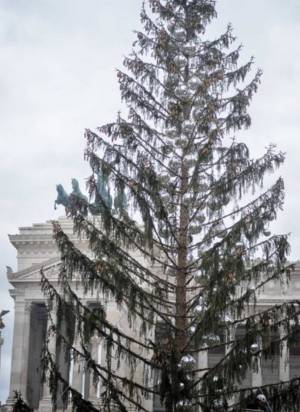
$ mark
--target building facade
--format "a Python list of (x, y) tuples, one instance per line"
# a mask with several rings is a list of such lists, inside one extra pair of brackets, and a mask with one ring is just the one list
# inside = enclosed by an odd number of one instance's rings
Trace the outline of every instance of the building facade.
[[(14, 324), (10, 389), (6, 409), (10, 410), (13, 400), (15, 391), (21, 392), (27, 403), (37, 412), (52, 412), (51, 396), (47, 384), (42, 382), (41, 360), (43, 347), (47, 336), (47, 303), (41, 290), (40, 279), (41, 267), (45, 271), (53, 284), (57, 285), (58, 279), (59, 255), (53, 238), (51, 222), (40, 224), (35, 224), (30, 227), (20, 228), (18, 234), (9, 236), (10, 241), (17, 251), (17, 272), (8, 271), (7, 275), (12, 287), (10, 293), (14, 301), (15, 318)], [(255, 368), (246, 375), (243, 385), (248, 386), (258, 386), (279, 381), (285, 381), (300, 374), (300, 344), (295, 344), (289, 352), (284, 341), (282, 346), (275, 349), (274, 361), (262, 359)], [(64, 356), (54, 337), (50, 335), (50, 346), (55, 354), (56, 358), (62, 365), (62, 371), (76, 389), (82, 393), (85, 398), (90, 400), (96, 404), (100, 402), (101, 387), (92, 383), (92, 378), (85, 369), (85, 365)], [(300, 266), (292, 273), (290, 283), (284, 287), (277, 282), (269, 282), (268, 286), (259, 296), (259, 308), (263, 310), (269, 306), (299, 297), (300, 293)], [(105, 304), (109, 321), (125, 330), (129, 328), (126, 312), (119, 309), (114, 301), (105, 300)], [(220, 350), (201, 351), (197, 362), (203, 368), (213, 366), (225, 354)], [(87, 243), (74, 237), (73, 232), (72, 222), (63, 217), (59, 222), (64, 230), (79, 248), (88, 252)], [(104, 350), (100, 338), (95, 335), (90, 342), (92, 355), (97, 362), (104, 362)], [(87, 305), (93, 305), (100, 297), (91, 294), (87, 295), (78, 286), (78, 294)], [(161, 409), (158, 399), (146, 399), (144, 407), (157, 411)], [(61, 397), (58, 401), (58, 409), (62, 411), (67, 409)], [(244, 332), (241, 328), (232, 332), (233, 336), (238, 336)], [(142, 371), (137, 368), (137, 379), (142, 376)], [(126, 377), (127, 370), (124, 364), (122, 373)], [(134, 256), (139, 259), (143, 257)]]

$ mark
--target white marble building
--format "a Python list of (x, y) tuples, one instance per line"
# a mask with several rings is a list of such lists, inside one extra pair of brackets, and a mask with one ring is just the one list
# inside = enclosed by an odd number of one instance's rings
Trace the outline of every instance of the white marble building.
[[(42, 372), (40, 362), (47, 331), (47, 321), (46, 302), (40, 286), (41, 277), (40, 272), (42, 267), (53, 284), (57, 286), (59, 259), (58, 251), (54, 242), (51, 221), (44, 224), (35, 224), (30, 227), (21, 227), (18, 234), (9, 236), (10, 241), (17, 251), (17, 272), (7, 272), (8, 279), (12, 286), (10, 293), (14, 301), (15, 313), (10, 384), (10, 391), (7, 401), (7, 410), (12, 405), (15, 391), (21, 392), (25, 400), (35, 411), (52, 412), (51, 398), (48, 386), (41, 383), (41, 376)], [(82, 393), (85, 398), (97, 403), (101, 389), (92, 384), (92, 379), (86, 372), (83, 364), (76, 365), (71, 361), (62, 369), (66, 378), (71, 380), (74, 387)], [(126, 312), (119, 311), (114, 301), (106, 301), (107, 320), (119, 327), (124, 331), (129, 332)], [(87, 243), (83, 240), (78, 241), (73, 234), (72, 223), (68, 220), (62, 217), (60, 224), (73, 241), (83, 250), (87, 250)], [(103, 350), (99, 337), (95, 336), (91, 342), (91, 351), (94, 355), (95, 360), (100, 362), (103, 357)], [(78, 293), (84, 303), (92, 306), (100, 297), (95, 295), (85, 295), (79, 287)], [(51, 345), (62, 363), (65, 362), (64, 355), (53, 340)], [(59, 410), (63, 410), (62, 402), (58, 401)], [(124, 365), (122, 373), (126, 374), (126, 369)], [(138, 259), (142, 259), (139, 255), (134, 256)], [(137, 368), (136, 374), (141, 373)]]
[[(17, 271), (13, 273), (9, 272), (7, 276), (12, 288), (10, 292), (15, 304), (15, 314), (10, 385), (10, 391), (7, 402), (8, 411), (13, 400), (14, 391), (20, 391), (25, 399), (34, 410), (46, 412), (52, 411), (50, 392), (47, 385), (41, 383), (41, 367), (40, 360), (47, 329), (46, 303), (40, 287), (40, 271), (42, 266), (50, 274), (53, 284), (57, 283), (57, 273), (59, 262), (58, 252), (52, 234), (52, 224), (48, 222), (43, 224), (34, 224), (33, 226), (20, 228), (18, 234), (9, 236), (10, 241), (17, 251)], [(300, 373), (300, 344), (295, 346), (289, 355), (286, 346), (280, 351), (275, 352), (275, 362), (262, 360), (259, 369), (248, 374), (244, 385), (252, 384), (256, 386), (280, 380), (284, 381)], [(300, 292), (300, 267), (292, 274), (290, 284), (283, 290), (279, 284), (270, 282), (267, 289), (259, 296), (259, 305), (262, 309), (276, 303), (291, 299), (299, 298)], [(97, 403), (100, 391), (100, 387), (94, 387), (84, 369), (84, 365), (74, 365), (71, 360), (64, 370), (74, 386), (88, 399)], [(114, 302), (108, 300), (107, 307), (108, 320), (118, 325), (126, 326), (127, 318), (126, 314), (118, 310)], [(212, 366), (223, 354), (217, 351), (202, 352), (198, 360), (201, 367)], [(62, 227), (81, 248), (87, 250), (87, 244), (74, 238), (71, 222), (64, 218), (59, 220)], [(99, 363), (103, 357), (103, 351), (99, 338), (95, 336), (91, 343), (92, 352)], [(95, 296), (85, 295), (79, 288), (78, 292), (86, 303), (91, 304), (95, 301)], [(156, 411), (160, 410), (159, 402), (149, 399), (146, 406)], [(63, 358), (55, 342), (52, 342), (53, 350), (57, 352), (56, 356)], [(241, 329), (237, 330), (236, 334), (242, 333)], [(126, 367), (123, 372), (126, 376)], [(62, 404), (60, 410), (64, 410)]]

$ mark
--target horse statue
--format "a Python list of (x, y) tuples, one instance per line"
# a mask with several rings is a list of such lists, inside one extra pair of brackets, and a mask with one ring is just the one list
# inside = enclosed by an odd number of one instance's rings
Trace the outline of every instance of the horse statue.
[(70, 203), (69, 196), (62, 185), (60, 184), (59, 183), (56, 187), (57, 193), (57, 198), (54, 203), (54, 207), (55, 211), (57, 209), (57, 205), (62, 205), (66, 208), (69, 207)]
[(78, 206), (79, 205), (80, 206), (79, 210), (83, 215), (87, 215), (88, 209), (88, 197), (83, 194), (80, 189), (78, 180), (74, 178), (71, 181), (72, 187), (72, 191), (70, 195), (70, 202), (71, 206), (73, 204)]
[(72, 191), (71, 195), (75, 196), (85, 201), (86, 202), (88, 202), (88, 198), (82, 193), (80, 189), (78, 180), (74, 178), (73, 178), (71, 182), (72, 183), (72, 187), (73, 191)]
[(112, 208), (112, 198), (110, 192), (110, 190), (108, 184), (108, 176), (104, 174), (100, 169), (97, 174), (96, 191), (95, 200), (93, 204), (91, 204), (89, 208), (91, 213), (94, 215), (100, 215), (104, 208), (105, 207), (109, 209), (110, 211)]

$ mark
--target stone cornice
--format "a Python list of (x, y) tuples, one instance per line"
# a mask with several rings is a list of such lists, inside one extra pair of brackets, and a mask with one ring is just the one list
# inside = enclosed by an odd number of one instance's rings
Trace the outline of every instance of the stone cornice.
[[(53, 228), (52, 223), (53, 222), (49, 221), (45, 223), (38, 223), (28, 227), (19, 227), (19, 234), (12, 234), (8, 235), (10, 241), (13, 245), (18, 251), (23, 249), (24, 247), (28, 248), (33, 247), (47, 247), (50, 249), (56, 248), (55, 242), (53, 238)], [(71, 240), (77, 244), (85, 245), (88, 241), (85, 239), (79, 239), (73, 232), (73, 224), (72, 220), (65, 217), (58, 218), (58, 222), (67, 235), (69, 236)]]
[(56, 255), (56, 257), (49, 259), (44, 262), (33, 265), (28, 268), (25, 269), (18, 272), (8, 272), (7, 275), (8, 280), (13, 286), (16, 283), (31, 281), (31, 282), (36, 280), (36, 275), (38, 274), (39, 275), (42, 268), (46, 271), (53, 269), (57, 267), (58, 268), (60, 264), (60, 260)]

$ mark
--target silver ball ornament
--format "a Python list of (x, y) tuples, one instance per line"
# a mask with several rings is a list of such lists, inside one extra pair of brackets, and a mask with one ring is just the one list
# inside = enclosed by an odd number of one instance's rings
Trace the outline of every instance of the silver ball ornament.
[(192, 134), (194, 129), (194, 124), (192, 123), (188, 120), (187, 120), (182, 123), (182, 130), (183, 134), (188, 135)]
[(259, 345), (257, 343), (253, 343), (250, 347), (250, 351), (252, 354), (256, 354), (259, 350)]
[(196, 51), (196, 46), (194, 42), (192, 41), (190, 41), (182, 45), (182, 52), (186, 55), (191, 57), (195, 55)]
[(203, 274), (200, 270), (199, 272), (195, 273), (193, 277), (195, 278), (193, 279), (197, 282), (200, 282), (203, 278)]
[(233, 319), (231, 315), (225, 314), (224, 317), (224, 321), (225, 323), (229, 323), (233, 322)]
[(178, 132), (176, 128), (174, 127), (175, 128), (170, 128), (166, 129), (165, 133), (168, 138), (173, 139), (178, 137)]
[(204, 309), (203, 305), (199, 305), (201, 304), (197, 305), (194, 309), (194, 312), (196, 316), (202, 314)]
[(186, 66), (187, 62), (186, 58), (182, 55), (179, 55), (174, 58), (174, 64), (180, 68), (182, 68)]
[(198, 90), (198, 89), (201, 84), (201, 80), (197, 76), (193, 76), (189, 81), (188, 83), (190, 88), (195, 91)]
[(182, 98), (184, 99), (189, 97), (189, 91), (185, 85), (180, 85), (175, 88), (175, 93), (178, 98)]
[(186, 30), (184, 28), (180, 27), (175, 27), (173, 30), (173, 35), (176, 40), (180, 42), (182, 42), (186, 40)]
[(178, 82), (179, 81), (179, 77), (178, 74), (174, 73), (170, 73), (166, 79), (165, 81), (165, 85), (174, 84)]
[(193, 119), (196, 121), (200, 120), (203, 115), (203, 110), (201, 108), (197, 107), (193, 110), (192, 115)]
[(168, 23), (167, 26), (167, 30), (171, 33), (172, 33), (176, 26), (176, 22), (175, 19), (171, 19)]
[(223, 400), (219, 399), (215, 399), (213, 402), (215, 408), (223, 408), (224, 404)]
[(189, 354), (182, 356), (180, 363), (183, 366), (181, 367), (186, 367), (190, 368), (194, 366), (195, 366), (196, 362), (195, 358), (191, 355)]
[(220, 344), (221, 340), (219, 336), (218, 335), (210, 334), (211, 335), (206, 336), (206, 341), (212, 345), (215, 345)]

